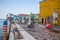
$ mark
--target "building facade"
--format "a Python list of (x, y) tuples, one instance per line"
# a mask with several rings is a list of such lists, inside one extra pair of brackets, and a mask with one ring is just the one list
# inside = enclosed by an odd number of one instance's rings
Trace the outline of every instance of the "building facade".
[(21, 17), (20, 20), (21, 18), (20, 23), (26, 24), (29, 24), (30, 22), (30, 15), (28, 14), (19, 14), (17, 15)]
[(40, 9), (40, 15), (39, 13), (40, 17), (40, 22), (43, 24), (47, 23), (46, 22), (46, 18), (51, 17), (53, 17), (53, 13), (56, 12), (57, 12), (58, 16), (57, 21), (58, 19), (57, 24), (59, 27), (60, 25), (60, 0), (45, 0), (40, 2), (39, 1)]

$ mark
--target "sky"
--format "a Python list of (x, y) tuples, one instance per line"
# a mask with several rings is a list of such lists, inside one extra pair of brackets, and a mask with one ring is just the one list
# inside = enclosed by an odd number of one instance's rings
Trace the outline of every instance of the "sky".
[(0, 0), (0, 19), (5, 19), (7, 14), (10, 13), (17, 15), (20, 14), (30, 14), (31, 12), (35, 14), (38, 13), (39, 13), (39, 2), (43, 0)]

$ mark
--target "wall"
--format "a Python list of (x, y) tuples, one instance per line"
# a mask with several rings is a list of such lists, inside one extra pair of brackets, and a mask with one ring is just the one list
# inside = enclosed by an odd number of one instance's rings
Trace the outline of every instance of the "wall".
[(58, 12), (58, 26), (60, 26), (60, 7), (59, 3), (60, 5), (60, 0), (47, 0), (49, 1), (44, 1), (39, 3), (40, 5), (40, 23), (42, 19), (43, 18), (47, 18), (45, 17), (53, 16), (54, 11), (57, 10)]

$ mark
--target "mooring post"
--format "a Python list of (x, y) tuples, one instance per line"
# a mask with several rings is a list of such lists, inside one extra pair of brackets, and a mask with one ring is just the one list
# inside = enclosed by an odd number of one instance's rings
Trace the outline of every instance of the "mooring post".
[(2, 36), (2, 40), (6, 40), (7, 38), (7, 21), (6, 19), (3, 23), (3, 29)]

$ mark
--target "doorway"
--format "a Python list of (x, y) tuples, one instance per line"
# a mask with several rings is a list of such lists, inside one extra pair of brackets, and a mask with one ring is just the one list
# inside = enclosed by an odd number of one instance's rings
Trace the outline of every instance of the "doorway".
[(44, 22), (44, 18), (42, 18), (42, 25)]

